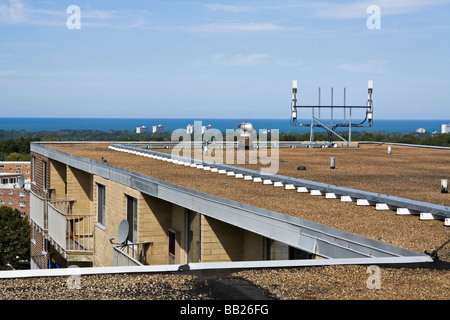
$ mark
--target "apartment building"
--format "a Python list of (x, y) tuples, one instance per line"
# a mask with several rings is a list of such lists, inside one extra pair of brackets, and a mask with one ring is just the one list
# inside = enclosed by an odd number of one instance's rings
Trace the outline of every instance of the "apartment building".
[[(431, 260), (429, 256), (311, 221), (313, 214), (323, 216), (317, 206), (316, 188), (325, 188), (330, 192), (330, 185), (317, 183), (304, 187), (305, 181), (288, 177), (274, 176), (280, 181), (270, 181), (268, 177), (256, 177), (257, 171), (242, 169), (241, 174), (238, 167), (228, 166), (224, 170), (218, 163), (198, 162), (179, 160), (167, 153), (152, 150), (150, 146), (128, 145), (116, 145), (108, 143), (31, 143), (32, 177), (30, 197), (31, 207), (30, 215), (32, 228), (31, 243), (32, 268), (83, 266), (154, 265), (186, 265), (198, 263), (256, 262), (261, 265), (265, 261), (304, 261), (334, 259), (369, 259), (371, 264), (377, 258), (407, 259), (422, 262)], [(345, 216), (350, 210), (345, 204), (328, 203), (327, 209), (335, 216)], [(309, 216), (308, 220), (287, 213), (292, 211), (292, 197), (298, 197), (297, 207)], [(429, 207), (424, 203), (424, 210), (434, 209), (438, 215), (443, 212), (441, 208)], [(368, 208), (357, 206), (355, 210), (366, 211), (365, 220), (369, 215)], [(303, 195), (301, 189), (311, 189), (312, 196)], [(376, 223), (381, 223), (378, 218), (371, 228), (376, 230)], [(379, 233), (388, 238), (391, 234), (384, 235), (382, 226)], [(352, 229), (356, 225), (349, 220)], [(160, 150), (165, 150), (164, 143)]]
[[(154, 194), (155, 183), (163, 183), (149, 177), (141, 177), (138, 173), (118, 167), (114, 167), (102, 162), (99, 167), (93, 168), (89, 159), (62, 153), (45, 145), (34, 144), (31, 154), (33, 166), (32, 170), (31, 197), (32, 208), (31, 217), (32, 228), (31, 255), (33, 268), (81, 266), (102, 266), (148, 264), (154, 265), (183, 264), (198, 262), (243, 261), (277, 258), (284, 253), (286, 258), (293, 257), (309, 257), (308, 253), (268, 239), (261, 235), (200, 213), (177, 202), (179, 195), (174, 195), (170, 202)], [(126, 240), (121, 239), (120, 229), (123, 221), (127, 222)], [(141, 178), (146, 181), (135, 182)]]
[(31, 174), (31, 162), (29, 161), (0, 161), (0, 173), (12, 173), (23, 174), (25, 178), (25, 179), (29, 179)]
[[(0, 206), (7, 206), (20, 211), (23, 217), (28, 216), (29, 218), (29, 197), (31, 166), (31, 162), (0, 161)], [(23, 186), (20, 186), (19, 183), (23, 183)]]

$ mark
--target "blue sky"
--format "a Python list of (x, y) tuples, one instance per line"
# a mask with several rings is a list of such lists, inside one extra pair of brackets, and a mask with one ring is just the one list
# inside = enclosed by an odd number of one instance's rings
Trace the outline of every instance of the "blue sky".
[[(333, 86), (335, 105), (343, 103), (343, 87), (347, 92), (346, 104), (365, 105), (368, 79), (374, 81), (374, 119), (450, 119), (450, 100), (447, 95), (450, 87), (450, 0), (316, 1), (287, 0), (211, 1), (78, 1), (0, 0), (0, 105), (2, 117), (145, 117), (260, 118), (290, 118), (291, 80), (299, 80), (299, 105), (317, 104), (319, 86), (322, 93), (321, 104), (329, 103)], [(66, 22), (70, 15), (66, 10), (71, 4), (80, 7), (80, 29), (68, 29)], [(371, 20), (373, 14), (366, 9), (375, 4), (380, 10), (379, 20)], [(380, 22), (380, 29), (368, 29), (367, 20)]]

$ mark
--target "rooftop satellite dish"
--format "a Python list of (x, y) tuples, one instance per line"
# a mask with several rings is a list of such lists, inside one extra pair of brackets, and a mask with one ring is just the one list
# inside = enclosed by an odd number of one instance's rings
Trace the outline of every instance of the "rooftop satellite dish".
[(121, 222), (118, 229), (118, 237), (121, 244), (123, 244), (127, 241), (129, 229), (129, 226), (128, 221), (124, 219)]

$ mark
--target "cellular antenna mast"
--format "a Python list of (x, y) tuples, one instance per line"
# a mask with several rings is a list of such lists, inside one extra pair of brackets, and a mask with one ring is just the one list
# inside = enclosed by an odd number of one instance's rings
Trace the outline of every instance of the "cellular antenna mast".
[[(347, 143), (351, 142), (351, 129), (355, 127), (371, 127), (373, 124), (373, 80), (368, 80), (368, 96), (366, 106), (346, 106), (346, 89), (344, 88), (344, 105), (334, 105), (333, 100), (333, 88), (331, 88), (331, 105), (321, 105), (321, 92), (319, 87), (319, 104), (315, 106), (303, 106), (297, 105), (297, 80), (294, 80), (292, 87), (292, 102), (291, 106), (292, 116), (292, 124), (295, 126), (306, 127), (310, 127), (310, 143), (314, 142), (314, 128), (318, 127), (327, 130), (329, 143), (331, 143), (332, 137), (334, 135)], [(310, 108), (312, 114), (310, 123), (300, 123), (298, 120), (298, 108), (305, 109)], [(352, 109), (366, 109), (365, 119), (358, 123), (352, 123)], [(331, 121), (328, 125), (323, 122), (320, 117), (321, 109), (329, 109), (331, 112)], [(334, 109), (343, 109), (344, 116), (343, 117), (343, 122), (334, 123)], [(341, 127), (348, 127), (349, 133), (348, 141), (336, 132), (336, 129)], [(318, 109), (319, 113), (317, 118), (315, 114), (315, 109)], [(347, 122), (347, 112), (349, 112), (349, 118)]]

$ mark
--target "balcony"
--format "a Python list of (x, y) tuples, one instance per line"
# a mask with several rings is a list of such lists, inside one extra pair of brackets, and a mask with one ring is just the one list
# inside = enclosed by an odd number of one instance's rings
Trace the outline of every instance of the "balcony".
[(137, 266), (148, 265), (146, 258), (148, 248), (154, 243), (151, 242), (147, 242), (131, 243), (131, 242), (124, 245), (117, 245), (113, 246), (113, 266)]
[(30, 191), (30, 219), (39, 229), (61, 255), (69, 262), (91, 262), (92, 258), (94, 242), (93, 239), (93, 230), (94, 216), (86, 214), (73, 214), (72, 211), (74, 200), (60, 199), (45, 199)]

